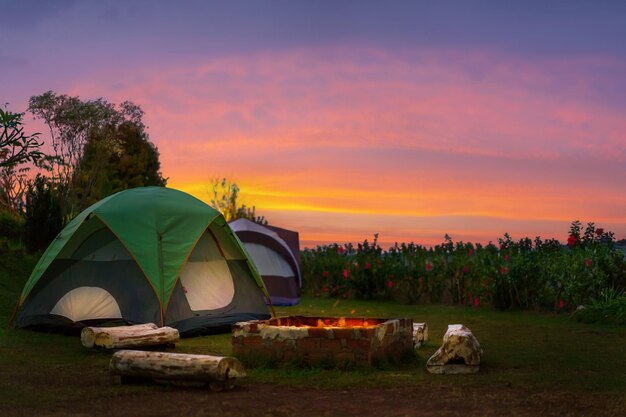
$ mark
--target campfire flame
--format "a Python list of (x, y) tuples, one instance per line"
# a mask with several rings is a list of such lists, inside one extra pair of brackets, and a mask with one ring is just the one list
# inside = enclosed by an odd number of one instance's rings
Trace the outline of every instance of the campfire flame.
[(356, 327), (359, 328), (377, 326), (381, 321), (381, 319), (353, 318), (340, 317), (336, 318), (330, 317), (312, 317), (308, 318), (304, 317), (289, 317), (285, 318), (277, 318), (270, 320), (269, 324), (272, 326), (283, 326), (306, 327), (329, 328), (337, 327), (344, 328)]

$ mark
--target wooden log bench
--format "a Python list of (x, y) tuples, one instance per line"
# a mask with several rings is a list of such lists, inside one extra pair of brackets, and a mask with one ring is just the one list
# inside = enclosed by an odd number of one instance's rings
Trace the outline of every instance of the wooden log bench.
[(100, 347), (110, 349), (117, 349), (141, 347), (169, 345), (177, 342), (181, 339), (178, 330), (170, 327), (159, 327), (152, 323), (138, 325), (113, 327), (85, 327), (81, 332), (81, 342), (86, 348)]
[(230, 390), (235, 387), (237, 380), (247, 376), (243, 366), (236, 358), (231, 357), (163, 352), (128, 350), (120, 350), (113, 354), (109, 369), (116, 383), (132, 383), (158, 381), (194, 382), (209, 386), (212, 391)]

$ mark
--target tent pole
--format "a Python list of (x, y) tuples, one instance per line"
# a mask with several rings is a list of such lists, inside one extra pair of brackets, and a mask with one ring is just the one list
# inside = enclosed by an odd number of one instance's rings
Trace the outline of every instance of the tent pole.
[(273, 305), (270, 298), (269, 293), (265, 296), (271, 311), (272, 318), (276, 318), (276, 313)]
[(9, 319), (7, 325), (6, 329), (10, 329), (17, 314), (20, 304), (21, 297), (19, 298), (18, 298), (17, 302)]

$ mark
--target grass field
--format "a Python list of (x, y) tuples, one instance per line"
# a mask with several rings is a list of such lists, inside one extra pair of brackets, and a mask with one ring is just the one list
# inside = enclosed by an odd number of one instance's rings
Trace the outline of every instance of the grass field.
[[(578, 323), (567, 316), (521, 312), (500, 312), (487, 307), (476, 308), (435, 305), (405, 305), (387, 302), (343, 300), (304, 297), (298, 306), (278, 309), (279, 315), (306, 315), (396, 317), (408, 317), (428, 323), (430, 340), (410, 363), (365, 371), (328, 369), (266, 368), (249, 369), (249, 377), (237, 392), (212, 397), (205, 392), (177, 387), (113, 385), (108, 375), (110, 352), (84, 349), (77, 337), (8, 329), (6, 325), (20, 290), (36, 259), (25, 256), (4, 256), (0, 263), (0, 415), (101, 415), (113, 413), (123, 415), (172, 415), (172, 410), (159, 401), (170, 401), (182, 415), (364, 415), (358, 404), (373, 412), (366, 399), (358, 400), (363, 393), (383, 392), (389, 398), (398, 394), (397, 404), (388, 402), (382, 415), (412, 415), (401, 399), (420, 392), (420, 398), (438, 393), (449, 397), (449, 401), (440, 403), (441, 410), (427, 415), (461, 415), (465, 402), (471, 415), (622, 415), (626, 405), (626, 327)], [(473, 331), (484, 349), (483, 362), (479, 374), (463, 376), (430, 375), (424, 368), (425, 361), (436, 350), (449, 323), (463, 323)], [(231, 355), (230, 334), (184, 339), (175, 351)], [(310, 408), (322, 403), (313, 398), (326, 398), (343, 394), (357, 401), (356, 407), (342, 410)], [(259, 411), (276, 392), (281, 392), (283, 408), (277, 408), (272, 412)], [(257, 405), (254, 411), (237, 411), (243, 404)], [(212, 398), (220, 398), (219, 407), (209, 407)], [(308, 413), (299, 408), (299, 404), (308, 404)], [(434, 398), (428, 407), (439, 404)]]

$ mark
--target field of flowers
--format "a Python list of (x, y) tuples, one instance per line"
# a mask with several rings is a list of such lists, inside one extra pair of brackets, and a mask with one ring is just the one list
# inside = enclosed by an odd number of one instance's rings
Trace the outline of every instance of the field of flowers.
[(584, 229), (579, 221), (574, 221), (571, 226), (567, 244), (563, 245), (558, 240), (524, 239), (513, 241), (507, 233), (494, 244), (484, 245), (452, 241), (447, 234), (442, 244), (429, 248), (413, 243), (396, 245), (385, 251), (377, 243), (377, 234), (372, 242), (365, 241), (355, 247), (350, 244), (341, 246), (336, 244), (307, 249), (302, 252), (302, 268), (305, 293), (320, 296), (365, 299), (391, 299), (407, 303), (444, 303), (494, 306), (499, 309), (519, 309), (572, 311), (581, 305), (590, 305), (599, 300), (616, 299), (626, 307), (626, 264), (623, 251), (615, 245), (613, 233), (604, 231), (590, 223)]

